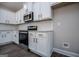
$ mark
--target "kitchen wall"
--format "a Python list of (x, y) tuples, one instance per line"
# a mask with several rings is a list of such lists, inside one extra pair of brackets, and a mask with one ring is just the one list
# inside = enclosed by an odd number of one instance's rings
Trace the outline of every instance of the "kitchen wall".
[(27, 30), (27, 26), (38, 26), (38, 31), (53, 31), (53, 21), (42, 21), (38, 22), (33, 22), (21, 25), (19, 25), (18, 29), (21, 30)]
[[(53, 21), (54, 25), (54, 48), (58, 48), (59, 49), (68, 51), (78, 53), (79, 55), (79, 3), (75, 3), (77, 4), (74, 4), (62, 7), (54, 10), (54, 23)], [(69, 46), (64, 46), (64, 44), (65, 43)]]
[(16, 25), (12, 25), (0, 24), (0, 30), (17, 30), (17, 26)]

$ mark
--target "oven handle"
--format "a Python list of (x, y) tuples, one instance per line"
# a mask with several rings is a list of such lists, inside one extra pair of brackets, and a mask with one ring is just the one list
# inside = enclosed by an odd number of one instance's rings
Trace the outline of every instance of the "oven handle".
[(19, 32), (22, 33), (29, 33), (27, 32)]

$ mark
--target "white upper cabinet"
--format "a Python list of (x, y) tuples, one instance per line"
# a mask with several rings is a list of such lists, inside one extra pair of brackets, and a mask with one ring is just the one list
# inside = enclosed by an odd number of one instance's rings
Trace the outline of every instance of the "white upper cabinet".
[[(13, 12), (9, 10), (2, 8), (0, 8), (0, 23), (11, 24), (15, 24), (16, 21), (15, 12)], [(14, 21), (14, 22), (13, 23), (13, 21)]]
[(29, 3), (24, 3), (23, 8), (16, 12), (16, 17), (18, 25), (19, 24), (24, 23), (24, 15), (29, 13), (30, 12), (34, 11), (33, 10), (33, 6), (32, 8), (33, 4), (32, 6), (33, 3), (31, 2), (27, 2)]
[(25, 23), (24, 22), (24, 18), (23, 20), (24, 14), (24, 9), (23, 8), (21, 9), (20, 10), (16, 12), (16, 20), (17, 24)]
[[(34, 17), (33, 15), (34, 21), (47, 20), (52, 19), (53, 15), (50, 15), (54, 13), (51, 12), (51, 6), (50, 2), (26, 2), (28, 3), (24, 3), (23, 8), (22, 8), (16, 12), (13, 12), (9, 10), (0, 8), (0, 23), (11, 24), (20, 24), (25, 23), (24, 20), (24, 15), (29, 13), (32, 12), (34, 13)], [(53, 10), (52, 9), (52, 11), (53, 11)]]
[(47, 20), (52, 19), (52, 16), (51, 13), (52, 15), (50, 3), (48, 2), (39, 2), (37, 3), (38, 2), (34, 3), (33, 12), (34, 10), (34, 21)]
[(38, 21), (40, 18), (40, 10), (39, 3), (34, 3), (33, 6), (34, 17), (34, 21)]
[(41, 18), (45, 20), (46, 19), (52, 19), (52, 14), (51, 16), (52, 12), (51, 14), (51, 8), (50, 3), (46, 2), (44, 2), (40, 3), (41, 7), (40, 5), (41, 13)]
[(26, 14), (33, 11), (33, 2), (27, 2), (29, 3), (25, 3), (23, 7), (25, 12), (24, 14)]
[(33, 4), (34, 3), (31, 2), (27, 3), (28, 8), (28, 12), (32, 12), (33, 10)]

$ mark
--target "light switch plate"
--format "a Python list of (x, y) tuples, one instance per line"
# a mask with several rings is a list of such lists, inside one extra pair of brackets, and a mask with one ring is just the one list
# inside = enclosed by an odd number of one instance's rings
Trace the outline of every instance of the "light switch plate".
[(56, 24), (59, 26), (61, 26), (61, 23), (59, 22)]

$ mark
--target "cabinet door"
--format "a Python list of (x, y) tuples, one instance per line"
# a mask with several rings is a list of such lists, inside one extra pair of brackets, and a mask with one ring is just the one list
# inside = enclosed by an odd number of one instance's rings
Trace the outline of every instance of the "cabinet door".
[(33, 4), (32, 6), (33, 2), (28, 2), (27, 4), (28, 8), (28, 12), (32, 12), (33, 10)]
[(12, 31), (13, 41), (18, 44), (19, 44), (19, 32), (17, 31)]
[(16, 12), (16, 21), (18, 25), (18, 12)]
[(27, 14), (28, 10), (28, 3), (24, 3), (23, 7), (24, 11), (24, 14)]
[(40, 54), (45, 55), (47, 54), (47, 34), (45, 33), (40, 32), (42, 33), (37, 33), (37, 50)]
[(40, 3), (39, 1), (38, 3), (34, 3), (34, 10), (33, 8), (34, 12), (34, 21), (46, 20), (49, 19), (47, 20), (52, 19), (52, 17), (51, 13), (52, 15), (50, 3), (48, 2), (42, 2)]
[(6, 32), (4, 31), (2, 32), (1, 33), (1, 43), (5, 43), (6, 42), (6, 38), (5, 40), (6, 36), (5, 37)]
[(5, 31), (1, 31), (0, 36), (0, 43), (4, 43), (9, 41), (7, 40), (6, 39), (6, 32)]
[(2, 32), (0, 30), (0, 43), (2, 43)]
[(19, 11), (17, 12), (16, 13), (16, 18), (19, 24), (20, 22), (19, 23), (20, 17), (20, 11)]
[(23, 14), (26, 14), (33, 11), (33, 2), (28, 2), (23, 5), (24, 7), (23, 8), (25, 13)]
[(35, 39), (36, 37), (36, 33), (34, 32), (29, 32), (29, 48), (36, 51), (36, 43)]
[(39, 2), (35, 2), (37, 3), (34, 3), (34, 9), (33, 7), (34, 13), (34, 21), (39, 21), (40, 15), (40, 13)]
[(23, 19), (24, 15), (24, 11), (23, 7), (20, 11), (20, 23), (24, 23), (24, 17)]
[(10, 31), (5, 31), (5, 34), (4, 34), (6, 42), (11, 42), (13, 38), (12, 37), (12, 32)]
[(10, 11), (4, 10), (6, 9), (2, 9), (0, 10), (1, 14), (0, 12), (1, 16), (0, 14), (1, 19), (1, 23), (12, 24), (7, 21), (11, 20), (15, 20), (15, 13)]
[(24, 9), (23, 8), (19, 10), (16, 14), (16, 18), (19, 24), (22, 23), (24, 23), (23, 16), (24, 18)]
[(42, 19), (40, 20), (51, 19), (52, 18), (51, 13), (52, 15), (51, 11), (51, 7), (49, 2), (42, 2), (41, 4), (40, 2), (41, 13), (41, 17)]

